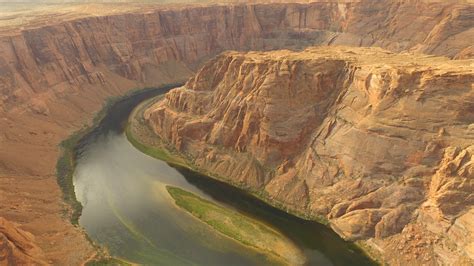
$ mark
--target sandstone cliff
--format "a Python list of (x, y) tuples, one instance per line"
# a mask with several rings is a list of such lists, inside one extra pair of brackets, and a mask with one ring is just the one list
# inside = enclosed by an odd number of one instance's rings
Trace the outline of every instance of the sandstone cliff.
[(44, 255), (42, 251), (38, 246), (34, 245), (33, 237), (31, 234), (19, 229), (13, 224), (0, 217), (0, 262), (5, 261), (11, 265), (48, 265), (44, 259)]
[[(119, 14), (78, 18), (73, 14), (55, 16), (48, 13), (46, 17), (15, 29), (0, 29), (0, 216), (21, 224), (21, 228), (32, 233), (36, 243), (44, 252), (48, 262), (59, 264), (77, 264), (90, 256), (92, 249), (81, 232), (70, 224), (63, 215), (64, 205), (55, 178), (55, 165), (59, 151), (56, 145), (69, 134), (88, 123), (107, 97), (122, 94), (133, 88), (151, 86), (185, 80), (204, 61), (224, 50), (266, 50), (280, 48), (301, 48), (316, 44), (328, 45), (379, 46), (395, 51), (410, 50), (460, 59), (473, 57), (473, 5), (449, 2), (433, 3), (429, 1), (328, 1), (313, 3), (283, 3), (161, 7), (133, 8), (132, 13), (122, 9)], [(282, 152), (286, 155), (292, 152), (275, 150), (272, 140), (260, 140), (268, 146), (268, 154)], [(297, 143), (295, 136), (281, 137)], [(445, 181), (439, 180), (442, 188)], [(248, 140), (241, 139), (242, 145)]]
[(201, 170), (260, 194), (272, 203), (309, 218), (323, 218), (329, 220), (331, 227), (344, 238), (351, 240), (362, 240), (374, 249), (380, 250), (389, 263), (437, 263), (458, 264), (469, 261), (474, 262), (473, 246), (474, 230), (472, 220), (474, 213), (474, 60), (453, 61), (445, 58), (407, 54), (396, 54), (377, 48), (308, 48), (303, 52), (278, 51), (262, 53), (256, 52), (241, 53), (227, 52), (208, 63), (182, 87), (170, 91), (165, 98), (144, 112), (145, 119), (162, 141), (168, 143)]
[[(316, 44), (363, 46), (378, 46), (395, 51), (410, 50), (456, 58), (472, 58), (474, 31), (474, 4), (382, 1), (340, 3), (326, 2), (303, 4), (259, 4), (176, 8), (148, 10), (144, 13), (136, 13), (84, 18), (43, 27), (24, 30), (18, 35), (0, 37), (0, 106), (7, 111), (20, 101), (29, 100), (31, 95), (67, 87), (76, 88), (82, 84), (104, 82), (104, 72), (109, 71), (144, 85), (155, 85), (160, 78), (161, 66), (180, 61), (190, 68), (203, 60), (224, 50), (254, 50), (284, 48), (298, 48)], [(174, 71), (173, 66), (168, 66), (167, 71)]]

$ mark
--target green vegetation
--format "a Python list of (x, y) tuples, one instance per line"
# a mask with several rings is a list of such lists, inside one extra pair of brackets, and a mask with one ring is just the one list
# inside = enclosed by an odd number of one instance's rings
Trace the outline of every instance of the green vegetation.
[[(121, 100), (125, 98), (131, 97), (152, 88), (144, 88), (140, 89), (133, 89), (124, 95), (120, 96), (115, 96), (107, 98), (102, 108), (94, 117), (91, 125), (84, 125), (84, 127), (74, 133), (60, 143), (61, 150), (61, 154), (56, 164), (56, 171), (57, 181), (63, 193), (63, 198), (66, 203), (71, 206), (71, 213), (68, 215), (73, 225), (78, 225), (78, 221), (82, 211), (82, 205), (77, 199), (75, 194), (73, 180), (73, 174), (75, 166), (75, 157), (74, 150), (81, 139), (95, 128), (105, 116), (112, 106)], [(175, 84), (170, 84), (164, 85), (160, 88), (165, 89), (181, 85), (181, 83), (177, 83)]]
[[(259, 190), (231, 180), (215, 174), (195, 165), (191, 156), (176, 151), (172, 145), (163, 140), (157, 135), (153, 131), (144, 119), (143, 114), (146, 109), (161, 99), (161, 97), (155, 97), (138, 105), (130, 115), (126, 129), (126, 137), (133, 146), (145, 154), (168, 163), (175, 166), (179, 166), (227, 183), (242, 189), (263, 201), (273, 206), (286, 212), (306, 220), (314, 220), (325, 225), (330, 224), (324, 216), (312, 215), (289, 208), (282, 203), (269, 198), (264, 190)], [(267, 168), (257, 162), (263, 170), (268, 173), (276, 170)]]
[(169, 163), (178, 165), (187, 166), (185, 162), (175, 155), (174, 155), (169, 151), (167, 149), (149, 146), (143, 144), (135, 138), (133, 133), (131, 133), (131, 129), (132, 130), (130, 125), (128, 125), (126, 129), (126, 136), (129, 142), (136, 148), (142, 152), (148, 155), (157, 159), (162, 160)]
[(81, 139), (95, 128), (100, 122), (111, 107), (122, 98), (132, 96), (140, 91), (135, 90), (125, 96), (121, 97), (112, 97), (108, 98), (100, 111), (95, 116), (92, 125), (88, 126), (86, 125), (81, 129), (75, 132), (60, 143), (61, 151), (62, 151), (56, 165), (56, 171), (57, 181), (63, 193), (63, 198), (65, 202), (71, 206), (70, 220), (73, 225), (77, 225), (82, 212), (82, 205), (77, 199), (75, 194), (73, 180), (73, 174), (75, 167), (75, 156), (74, 152), (75, 148)]
[(220, 233), (237, 241), (246, 246), (251, 247), (274, 257), (290, 262), (300, 261), (302, 257), (296, 246), (288, 239), (278, 232), (266, 225), (256, 220), (232, 210), (201, 198), (189, 192), (176, 187), (167, 186), (166, 189), (177, 205), (185, 210)]
[(56, 167), (56, 171), (57, 181), (63, 193), (63, 198), (65, 202), (71, 206), (72, 212), (70, 215), (70, 219), (72, 224), (77, 225), (80, 216), (82, 211), (82, 207), (81, 203), (77, 200), (74, 189), (73, 180), (73, 171), (75, 166), (74, 155), (73, 151), (79, 140), (88, 132), (88, 128), (83, 128), (69, 137), (69, 138), (65, 140), (60, 143), (60, 147), (62, 148), (62, 152), (57, 162)]
[[(82, 205), (76, 198), (73, 180), (73, 175), (76, 164), (75, 157), (75, 149), (81, 139), (89, 133), (100, 123), (112, 106), (121, 100), (138, 94), (153, 88), (143, 88), (141, 89), (133, 89), (124, 95), (120, 96), (109, 97), (105, 102), (102, 108), (94, 117), (91, 125), (85, 125), (79, 130), (70, 135), (67, 139), (63, 140), (59, 145), (61, 149), (61, 153), (56, 164), (56, 170), (57, 182), (61, 189), (63, 194), (63, 200), (70, 206), (70, 210), (66, 208), (65, 213), (73, 225), (78, 226), (79, 218), (82, 212)], [(86, 234), (86, 237), (96, 249), (99, 255), (93, 260), (87, 263), (87, 265), (131, 265), (131, 264), (120, 259), (110, 257), (104, 249), (96, 243), (94, 243)], [(183, 83), (177, 83), (175, 84), (169, 84), (159, 87), (162, 89), (167, 89), (173, 87), (177, 87)]]
[(183, 158), (171, 149), (165, 146), (165, 144), (159, 140), (158, 136), (154, 134), (145, 122), (143, 118), (143, 111), (157, 101), (161, 99), (161, 97), (155, 97), (151, 99), (143, 102), (134, 109), (129, 118), (125, 131), (126, 136), (129, 142), (137, 149), (143, 153), (155, 158), (171, 164), (182, 166), (188, 168), (192, 168)]
[(108, 265), (121, 266), (125, 266), (134, 265), (123, 260), (115, 258), (102, 258), (100, 259), (92, 260), (86, 263), (85, 265), (88, 266), (97, 266)]
[[(143, 234), (137, 226), (126, 216), (121, 214), (119, 210), (115, 204), (109, 191), (107, 191), (107, 202), (115, 216), (130, 234), (130, 235), (141, 247), (138, 252), (134, 252), (126, 257), (138, 263), (148, 263), (162, 265), (193, 265), (193, 263), (176, 255), (168, 250), (161, 248), (153, 243), (149, 237)], [(122, 259), (110, 258), (107, 257), (100, 261), (106, 261), (112, 260), (112, 265), (117, 265), (113, 262), (117, 261), (124, 261)], [(123, 264), (117, 264), (122, 266)]]

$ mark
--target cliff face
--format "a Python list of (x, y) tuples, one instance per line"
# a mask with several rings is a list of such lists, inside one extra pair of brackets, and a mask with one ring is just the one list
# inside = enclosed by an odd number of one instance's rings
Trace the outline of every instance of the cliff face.
[[(0, 216), (19, 223), (21, 228), (32, 233), (36, 243), (44, 252), (48, 262), (59, 264), (76, 264), (90, 256), (92, 249), (81, 232), (63, 217), (64, 207), (55, 178), (55, 164), (59, 153), (57, 144), (68, 135), (88, 123), (107, 97), (122, 94), (133, 88), (151, 86), (185, 80), (204, 61), (224, 50), (264, 50), (280, 48), (300, 48), (316, 44), (328, 45), (379, 46), (395, 51), (410, 50), (457, 58), (472, 58), (473, 20), (473, 4), (381, 1), (355, 2), (345, 1), (345, 3), (323, 2), (306, 4), (249, 4), (177, 7), (148, 7), (141, 12), (135, 7), (131, 13), (83, 18), (58, 22), (48, 18), (41, 19), (41, 27), (33, 24), (7, 35), (7, 30), (0, 31)], [(287, 156), (303, 156), (293, 150), (307, 148), (305, 134), (318, 127), (310, 122), (324, 117), (307, 117), (293, 122), (295, 127), (306, 127), (307, 131), (281, 137), (278, 129), (268, 125), (268, 135), (261, 139), (243, 137), (238, 140), (239, 147), (252, 149), (257, 159), (256, 165), (264, 163), (270, 167), (280, 165), (280, 161)], [(247, 171), (258, 171), (248, 176), (264, 178), (252, 181), (255, 186), (262, 187), (269, 182), (269, 178), (258, 173), (262, 169), (254, 166)], [(237, 140), (216, 136), (214, 141), (230, 143)], [(274, 138), (295, 146), (290, 149), (281, 147)], [(304, 106), (311, 106), (310, 99), (300, 96)], [(321, 91), (324, 96), (332, 99), (337, 94)], [(326, 76), (321, 82), (330, 83), (329, 79), (338, 76)], [(312, 171), (311, 165), (301, 165), (302, 169)], [(331, 102), (321, 102), (322, 107), (331, 106)], [(294, 191), (305, 190), (304, 186), (296, 186)], [(249, 123), (249, 135), (255, 125)], [(333, 69), (338, 69), (338, 63), (334, 63)], [(298, 198), (294, 198), (291, 204), (296, 204)], [(291, 117), (283, 112), (282, 117)]]
[(171, 145), (201, 170), (253, 191), (260, 191), (271, 202), (307, 217), (328, 219), (333, 229), (346, 239), (363, 240), (376, 249), (380, 249), (389, 263), (425, 263), (434, 262), (451, 264), (474, 260), (473, 246), (474, 180), (474, 64), (472, 60), (454, 61), (443, 58), (405, 54), (395, 54), (376, 48), (309, 48), (303, 52), (276, 51), (264, 53), (252, 52), (246, 53), (228, 52), (209, 62), (182, 87), (170, 91), (163, 100), (150, 107), (144, 114), (146, 120), (160, 138)]
[(54, 88), (76, 88), (83, 84), (106, 82), (103, 72), (111, 72), (146, 86), (155, 85), (163, 74), (159, 71), (166, 65), (166, 71), (173, 72), (176, 63), (182, 68), (191, 68), (203, 60), (224, 50), (256, 50), (282, 48), (300, 48), (308, 45), (321, 44), (360, 46), (378, 46), (395, 51), (410, 50), (456, 58), (472, 57), (474, 6), (469, 4), (411, 2), (371, 1), (367, 2), (294, 4), (264, 4), (196, 7), (148, 10), (144, 13), (138, 13), (86, 18), (23, 31), (20, 35), (0, 37), (0, 83), (1, 107), (7, 111), (20, 101), (26, 101), (36, 94), (50, 91)]

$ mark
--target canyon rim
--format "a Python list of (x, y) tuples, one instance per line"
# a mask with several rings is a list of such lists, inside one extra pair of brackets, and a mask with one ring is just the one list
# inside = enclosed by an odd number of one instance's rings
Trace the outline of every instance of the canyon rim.
[[(158, 5), (154, 4), (122, 4), (117, 12), (98, 11), (92, 14), (75, 10), (51, 20), (51, 13), (37, 15), (23, 24), (9, 23), (8, 17), (0, 27), (0, 263), (78, 265), (93, 257), (96, 251), (80, 228), (72, 225), (56, 177), (55, 165), (60, 153), (59, 143), (72, 133), (90, 124), (108, 97), (122, 95), (133, 89), (187, 81), (186, 85), (167, 94), (165, 98), (144, 113), (157, 136), (188, 156), (200, 168), (252, 190), (263, 191), (267, 198), (299, 214), (327, 219), (334, 230), (347, 239), (360, 242), (390, 264), (429, 264), (468, 265), (474, 262), (474, 217), (473, 199), (474, 77), (474, 5), (468, 1), (415, 1), (347, 1), (223, 3)], [(241, 53), (228, 51), (261, 51), (283, 49), (282, 51)]]
[(473, 151), (472, 112), (466, 112), (473, 100), (474, 70), (469, 61), (454, 61), (438, 57), (391, 53), (378, 48), (318, 47), (299, 52), (281, 51), (270, 52), (224, 53), (208, 63), (183, 86), (167, 93), (164, 99), (150, 106), (143, 114), (144, 120), (162, 142), (178, 152), (193, 168), (256, 193), (271, 203), (305, 218), (327, 221), (334, 230), (346, 239), (360, 242), (382, 255), (389, 264), (460, 264), (471, 261), (473, 185)]

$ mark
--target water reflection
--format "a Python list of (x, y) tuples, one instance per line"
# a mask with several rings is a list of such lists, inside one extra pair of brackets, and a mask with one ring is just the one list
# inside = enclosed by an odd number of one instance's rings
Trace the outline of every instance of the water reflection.
[(202, 197), (234, 209), (268, 224), (280, 231), (293, 241), (304, 253), (309, 265), (366, 265), (370, 262), (358, 253), (331, 231), (319, 224), (302, 220), (273, 208), (237, 189), (182, 168), (177, 168), (143, 154), (134, 148), (127, 140), (122, 131), (122, 124), (134, 106), (144, 99), (160, 93), (159, 91), (150, 91), (120, 102), (114, 106), (99, 126), (81, 142), (77, 149), (77, 165), (74, 176), (76, 194), (78, 199), (83, 205), (83, 211), (79, 222), (86, 230), (91, 238), (107, 247), (113, 255), (135, 262), (144, 264), (177, 265), (268, 265), (273, 263), (262, 255), (212, 231), (209, 227), (174, 206), (170, 197), (164, 189), (165, 185), (173, 185), (192, 192)]

